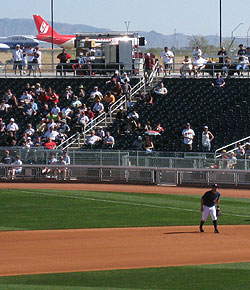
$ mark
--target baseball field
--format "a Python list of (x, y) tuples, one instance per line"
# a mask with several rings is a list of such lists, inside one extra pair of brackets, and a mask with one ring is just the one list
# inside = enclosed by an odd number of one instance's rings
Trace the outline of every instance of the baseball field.
[(200, 197), (209, 188), (192, 188), (152, 186), (73, 184), (36, 184), (0, 183), (0, 289), (44, 290), (57, 289), (77, 290), (82, 289), (204, 289), (249, 289), (250, 265), (250, 190), (230, 189), (219, 189), (221, 196), (221, 207), (223, 214), (218, 221), (220, 234), (214, 234), (210, 216), (204, 227), (205, 233), (199, 233), (200, 211)]

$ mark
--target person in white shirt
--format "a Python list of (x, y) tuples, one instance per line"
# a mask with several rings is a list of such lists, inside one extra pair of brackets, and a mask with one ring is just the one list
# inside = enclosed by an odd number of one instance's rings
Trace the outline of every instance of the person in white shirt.
[(239, 64), (236, 66), (237, 74), (243, 76), (243, 71), (245, 71), (249, 69), (249, 62), (247, 57), (245, 56), (241, 56), (239, 59)]
[(28, 72), (29, 70), (28, 76), (30, 76), (32, 71), (33, 71), (33, 65), (34, 51), (31, 45), (27, 51), (28, 61)]
[(22, 95), (19, 100), (22, 102), (30, 102), (32, 98), (32, 97), (31, 93), (30, 95), (28, 91), (24, 91)]
[(40, 52), (39, 47), (35, 47), (34, 55), (33, 56), (34, 70), (34, 74), (35, 78), (37, 76), (37, 72), (39, 72), (40, 73), (40, 77), (41, 77), (41, 69), (42, 57), (41, 50)]
[(69, 119), (71, 119), (71, 117), (69, 116), (72, 112), (72, 110), (69, 105), (66, 105), (66, 107), (62, 109), (62, 113)]
[(171, 69), (172, 71), (173, 66), (173, 62), (174, 56), (173, 52), (168, 49), (168, 47), (165, 47), (163, 53), (162, 51), (161, 58), (163, 59), (164, 65), (164, 72), (166, 76), (166, 72), (169, 71), (169, 76), (170, 74)]
[(95, 100), (98, 98), (101, 100), (103, 97), (102, 93), (99, 91), (97, 86), (95, 86), (93, 91), (92, 91), (90, 95), (90, 99)]
[(91, 135), (87, 137), (86, 144), (91, 146), (92, 148), (95, 144), (96, 145), (97, 142), (102, 140), (102, 138), (98, 137), (100, 136), (95, 135), (95, 131), (93, 131), (95, 130), (91, 131)]
[(193, 64), (194, 76), (199, 77), (199, 72), (203, 69), (205, 68), (207, 61), (207, 60), (203, 58), (199, 55), (198, 54), (197, 58), (194, 59)]
[(189, 57), (190, 56), (185, 56), (185, 57), (182, 63), (182, 67), (180, 69), (180, 76), (181, 78), (185, 78), (186, 74), (187, 71), (189, 74), (190, 77), (191, 75), (191, 73), (193, 68), (191, 60)]
[(14, 179), (16, 175), (16, 173), (21, 173), (22, 171), (22, 164), (23, 164), (20, 158), (21, 157), (17, 155), (16, 158), (16, 162), (15, 160), (12, 164), (13, 166), (9, 173), (11, 175), (11, 179)]
[(184, 146), (184, 150), (187, 151), (192, 151), (193, 148), (192, 147), (193, 141), (195, 134), (193, 130), (191, 129), (190, 124), (189, 122), (188, 124), (187, 122), (185, 130), (184, 128), (182, 132)]
[(61, 110), (60, 107), (57, 106), (57, 103), (54, 103), (53, 107), (52, 107), (51, 111), (53, 114), (54, 115), (58, 115)]
[(13, 121), (15, 121), (13, 117), (12, 119), (11, 117), (10, 122), (7, 126), (8, 127), (6, 127), (8, 132), (14, 132), (14, 133), (19, 130), (19, 129), (18, 125)]
[(208, 127), (206, 126), (204, 126), (204, 131), (202, 133), (202, 143), (203, 151), (208, 152), (211, 150), (211, 142), (214, 138), (214, 136), (209, 130), (208, 132)]
[(34, 135), (35, 131), (33, 127), (32, 129), (32, 124), (28, 124), (28, 126), (26, 127), (29, 127), (25, 130), (25, 134), (26, 132), (28, 136), (30, 136)]
[(0, 105), (0, 111), (2, 111), (7, 112), (10, 107), (10, 105), (6, 103), (7, 102), (3, 99)]
[(193, 51), (193, 57), (196, 58), (198, 57), (196, 56), (201, 56), (202, 54), (202, 50), (201, 52), (200, 46), (197, 46)]
[(16, 45), (16, 50), (12, 53), (14, 64), (13, 68), (14, 70), (15, 75), (16, 75), (17, 67), (20, 73), (21, 76), (22, 74), (22, 68), (23, 54), (19, 44)]
[(237, 159), (232, 151), (229, 155), (229, 158), (227, 162), (227, 169), (234, 169), (234, 167), (237, 163)]
[(57, 131), (53, 130), (53, 127), (52, 126), (48, 128), (50, 129), (44, 134), (44, 138), (48, 139), (49, 137), (52, 141), (56, 141), (55, 140), (57, 137), (59, 133)]
[(113, 147), (115, 143), (114, 136), (113, 138), (110, 134), (110, 132), (106, 132), (106, 136), (103, 140), (103, 148), (105, 149), (109, 149), (113, 148)]

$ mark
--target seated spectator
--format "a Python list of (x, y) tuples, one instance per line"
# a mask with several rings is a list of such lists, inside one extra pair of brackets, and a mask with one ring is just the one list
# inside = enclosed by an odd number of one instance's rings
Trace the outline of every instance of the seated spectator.
[(243, 56), (239, 58), (239, 64), (237, 64), (236, 68), (238, 76), (240, 75), (243, 76), (243, 72), (249, 69), (249, 62), (247, 57)]
[(30, 93), (26, 90), (26, 92), (25, 90), (19, 100), (21, 101), (19, 102), (26, 102), (24, 103), (30, 102), (30, 101), (32, 98), (31, 94), (28, 94)]
[(14, 109), (18, 108), (18, 102), (16, 96), (13, 94), (8, 102), (8, 103), (12, 109)]
[(106, 134), (106, 136), (103, 140), (103, 148), (106, 149), (112, 149), (115, 143), (114, 137), (113, 137), (109, 134), (111, 133), (107, 131)]
[(250, 143), (249, 142), (245, 144), (245, 154), (247, 159), (250, 159)]
[(12, 118), (11, 117), (10, 122), (7, 126), (7, 128), (6, 128), (8, 132), (12, 132), (16, 133), (19, 129), (18, 125), (16, 124), (14, 118)]
[(22, 171), (22, 164), (23, 164), (20, 158), (21, 157), (17, 155), (16, 158), (16, 159), (12, 164), (13, 167), (10, 170), (9, 174), (11, 178), (11, 179), (15, 179), (17, 173), (21, 173)]
[(182, 67), (180, 69), (180, 74), (181, 78), (185, 78), (186, 77), (186, 73), (187, 71), (190, 77), (191, 75), (191, 73), (193, 68), (191, 60), (189, 57), (190, 56), (185, 56), (185, 57), (182, 63)]
[(41, 147), (43, 144), (42, 140), (41, 142), (41, 138), (42, 137), (38, 136), (34, 139), (34, 147)]
[(194, 59), (193, 64), (194, 76), (199, 77), (199, 73), (205, 68), (207, 61), (207, 60), (203, 58), (199, 55), (196, 56), (198, 57)]
[(27, 137), (26, 146), (24, 146), (28, 149), (31, 149), (29, 148), (34, 146), (34, 145), (33, 141), (32, 141), (30, 136)]
[(54, 130), (53, 126), (50, 126), (48, 130), (44, 135), (43, 137), (46, 139), (50, 138), (52, 141), (55, 141), (59, 133), (55, 130)]
[(66, 105), (66, 107), (62, 109), (62, 113), (64, 114), (65, 118), (71, 120), (73, 111), (72, 110), (69, 105)]
[(5, 141), (5, 145), (8, 146), (12, 146), (10, 147), (17, 146), (17, 139), (14, 133), (12, 132), (8, 132), (6, 135)]
[(7, 112), (10, 107), (11, 106), (7, 103), (6, 103), (5, 99), (2, 99), (1, 103), (0, 104), (0, 111), (3, 112)]
[(222, 73), (223, 74), (225, 74), (225, 76), (229, 76), (229, 70), (231, 66), (231, 61), (230, 57), (226, 56), (228, 57), (225, 57), (222, 68), (221, 67)]
[(5, 126), (5, 123), (4, 123), (2, 118), (0, 118), (0, 135), (1, 137), (4, 133), (6, 128)]
[(39, 134), (44, 134), (46, 130), (47, 126), (46, 123), (46, 119), (45, 118), (41, 119), (41, 120), (39, 124), (37, 124), (36, 128), (36, 132)]
[(60, 111), (61, 111), (60, 107), (58, 107), (57, 103), (54, 103), (52, 109), (51, 110), (52, 114), (57, 116)]
[(135, 108), (133, 111), (128, 114), (128, 118), (136, 121), (139, 119), (139, 115), (136, 111)]
[(102, 141), (102, 138), (98, 137), (100, 136), (95, 135), (95, 131), (93, 131), (95, 130), (91, 131), (91, 135), (87, 137), (86, 142), (86, 144), (90, 146), (92, 148), (98, 145), (98, 142)]
[(105, 136), (105, 132), (102, 127), (98, 127), (100, 128), (97, 128), (96, 133), (96, 135), (103, 139)]
[(46, 149), (53, 150), (51, 149), (56, 149), (56, 143), (50, 138), (49, 137), (45, 143), (44, 142), (44, 146)]
[(93, 113), (94, 111), (95, 117), (96, 117), (103, 113), (104, 111), (104, 106), (101, 102), (100, 99), (97, 99), (97, 100), (93, 108)]
[(59, 167), (58, 166), (55, 170), (55, 175), (56, 179), (59, 179), (60, 178), (60, 174), (61, 176), (62, 174), (63, 180), (66, 180), (66, 174), (67, 172), (66, 163), (63, 157), (64, 156), (60, 156), (58, 161), (56, 163)]
[(64, 95), (64, 99), (69, 100), (71, 100), (73, 96), (74, 91), (73, 93), (71, 86), (67, 86), (66, 88), (63, 97)]
[(87, 115), (83, 114), (85, 113), (81, 111), (81, 112), (77, 119), (77, 124), (83, 125), (82, 126), (83, 131), (85, 127), (89, 121), (89, 117), (88, 119)]
[(140, 151), (145, 150), (145, 142), (142, 137), (143, 136), (138, 136), (138, 137), (133, 143), (133, 148), (136, 150)]
[(70, 165), (71, 161), (70, 162), (70, 157), (67, 152), (68, 151), (63, 151), (63, 158), (66, 164), (66, 165)]
[(70, 128), (68, 124), (67, 123), (66, 119), (62, 119), (60, 122), (60, 125), (58, 131), (59, 133), (63, 133), (67, 138), (68, 136), (69, 131), (70, 133)]
[(223, 78), (220, 77), (222, 76), (218, 73), (216, 73), (216, 79), (212, 82), (212, 86), (220, 88), (220, 87), (224, 87), (225, 86), (225, 82)]
[(159, 87), (158, 87), (154, 90), (154, 94), (155, 93), (161, 96), (166, 96), (168, 93), (168, 91), (166, 87), (165, 87), (163, 82), (161, 82)]
[[(57, 159), (55, 157), (53, 153), (50, 153), (47, 163), (49, 165), (55, 165), (57, 163)], [(54, 173), (54, 169), (52, 168), (44, 167), (46, 168), (42, 169), (42, 174), (52, 174)], [(46, 176), (49, 177), (51, 176)]]
[(13, 95), (11, 89), (8, 89), (4, 95), (4, 98), (7, 103), (8, 103), (12, 96)]
[(229, 155), (229, 158), (227, 162), (227, 169), (234, 169), (234, 167), (237, 163), (237, 158), (235, 157), (233, 152), (232, 151)]
[(161, 134), (165, 133), (164, 132), (164, 129), (161, 125), (161, 123), (158, 123), (155, 129), (153, 129)]
[(23, 109), (23, 115), (29, 117), (37, 115), (38, 107), (36, 103), (35, 103), (33, 99), (29, 102), (31, 103), (26, 104)]
[(248, 58), (249, 63), (250, 61), (250, 47), (247, 47), (246, 50), (246, 54), (245, 54)]
[(85, 115), (89, 118), (89, 122), (91, 122), (95, 117), (95, 116), (92, 110), (91, 111), (91, 107), (88, 107), (86, 113), (85, 111)]
[(78, 108), (82, 106), (82, 104), (80, 100), (79, 100), (77, 96), (75, 96), (74, 95), (73, 100), (71, 104), (72, 107), (74, 108)]
[(108, 111), (110, 106), (114, 103), (115, 103), (115, 96), (111, 94), (111, 92), (109, 91), (107, 92), (106, 93), (102, 101), (103, 101), (104, 107), (106, 112)]
[(27, 130), (26, 128), (25, 133), (28, 135), (26, 136), (30, 136), (30, 137), (34, 135), (35, 131), (33, 127), (32, 129), (32, 124), (28, 124), (27, 126)]
[(239, 142), (237, 145), (237, 149), (235, 150), (236, 154), (236, 156), (240, 157), (244, 156), (245, 152), (245, 150), (241, 143)]
[(81, 102), (84, 102), (85, 100), (86, 95), (85, 92), (84, 87), (85, 86), (81, 85), (80, 84), (79, 89), (78, 97)]
[(92, 104), (93, 103), (98, 99), (102, 100), (103, 96), (101, 92), (99, 91), (97, 86), (95, 86), (94, 89), (90, 94), (90, 96), (89, 100)]

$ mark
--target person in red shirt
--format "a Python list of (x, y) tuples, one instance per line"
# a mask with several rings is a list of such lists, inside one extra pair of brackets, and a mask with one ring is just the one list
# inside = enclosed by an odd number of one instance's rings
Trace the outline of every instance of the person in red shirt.
[(48, 141), (44, 143), (44, 147), (47, 149), (48, 149), (52, 150), (56, 148), (56, 143), (55, 142), (50, 139), (52, 138), (48, 138)]
[(64, 76), (66, 76), (66, 66), (62, 64), (66, 64), (69, 58), (70, 60), (71, 56), (71, 54), (70, 56), (67, 52), (66, 53), (64, 48), (63, 48), (61, 53), (58, 55), (57, 56), (57, 57), (60, 61), (60, 73), (61, 77), (63, 72), (64, 72)]

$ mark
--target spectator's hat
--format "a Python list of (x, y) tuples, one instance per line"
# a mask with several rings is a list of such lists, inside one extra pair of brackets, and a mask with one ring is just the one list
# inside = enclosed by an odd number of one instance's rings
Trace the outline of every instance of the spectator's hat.
[(82, 89), (85, 87), (82, 85), (80, 85), (79, 88)]
[(31, 140), (31, 137), (27, 137), (27, 140)]
[(36, 86), (40, 87), (40, 83), (36, 83)]
[(71, 86), (67, 86), (66, 89), (71, 89)]
[(138, 136), (138, 140), (142, 140), (142, 136)]
[(186, 126), (190, 126), (190, 123), (186, 123)]
[(10, 121), (13, 122), (15, 121), (14, 118), (11, 118)]
[(4, 151), (6, 152), (4, 153), (9, 154), (9, 151), (7, 150)]
[(239, 44), (239, 47), (243, 47), (243, 44)]
[(119, 71), (117, 70), (116, 69), (115, 74), (119, 74)]
[(0, 118), (0, 122), (1, 121), (4, 119)]
[(150, 57), (150, 53), (145, 54)]
[(62, 160), (63, 158), (63, 156), (60, 156), (59, 159)]
[(213, 183), (211, 187), (214, 188), (218, 188), (218, 184), (215, 183), (214, 185)]
[(35, 85), (33, 85), (32, 84), (31, 89), (34, 89), (35, 87)]
[(20, 47), (19, 43), (18, 45), (17, 43), (16, 47)]
[(204, 129), (208, 129), (208, 126), (204, 126)]

